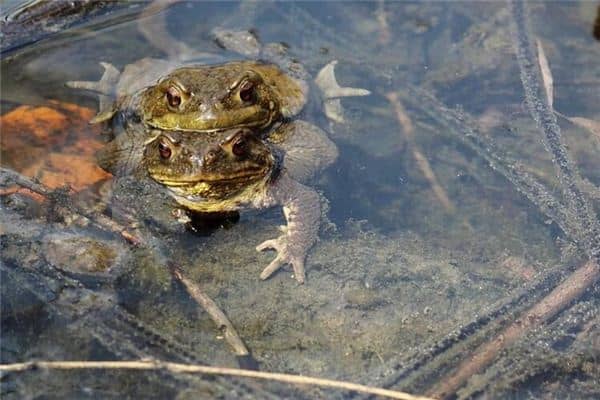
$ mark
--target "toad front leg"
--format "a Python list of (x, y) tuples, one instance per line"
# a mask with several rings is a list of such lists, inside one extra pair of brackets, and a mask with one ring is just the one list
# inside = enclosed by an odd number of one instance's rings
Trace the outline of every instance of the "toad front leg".
[(287, 224), (283, 229), (283, 234), (275, 239), (268, 240), (257, 246), (258, 251), (273, 249), (278, 253), (276, 257), (260, 274), (260, 279), (266, 279), (285, 264), (291, 264), (296, 280), (300, 283), (304, 283), (305, 276), (304, 267), (307, 253), (317, 240), (321, 216), (321, 212), (319, 195), (312, 189), (292, 179), (284, 172), (273, 185), (270, 189), (269, 194), (272, 201), (271, 205), (278, 204), (282, 205)]

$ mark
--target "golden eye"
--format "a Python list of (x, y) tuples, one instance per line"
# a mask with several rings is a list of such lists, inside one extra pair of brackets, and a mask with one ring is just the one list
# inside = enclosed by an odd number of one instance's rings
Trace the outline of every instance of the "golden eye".
[(246, 154), (247, 148), (247, 143), (245, 138), (243, 137), (239, 137), (241, 138), (236, 139), (232, 146), (232, 150), (233, 154), (239, 157), (240, 157)]
[(165, 160), (167, 160), (171, 157), (172, 153), (172, 151), (167, 141), (163, 139), (161, 139), (158, 145), (158, 149), (160, 157)]
[(168, 104), (171, 108), (178, 108), (180, 105), (182, 101), (181, 94), (179, 89), (173, 86), (171, 86), (167, 89), (166, 93), (166, 97)]
[(255, 99), (255, 86), (253, 82), (249, 81), (245, 81), (240, 87), (239, 95), (241, 100), (245, 102), (253, 102)]

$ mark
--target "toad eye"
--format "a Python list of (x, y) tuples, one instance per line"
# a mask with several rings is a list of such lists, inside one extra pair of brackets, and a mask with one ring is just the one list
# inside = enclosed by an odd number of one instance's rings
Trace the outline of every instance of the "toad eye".
[(172, 151), (169, 145), (165, 140), (161, 140), (158, 145), (158, 148), (159, 154), (162, 159), (167, 160), (171, 157), (172, 153)]
[(172, 86), (167, 89), (166, 93), (166, 97), (169, 107), (174, 108), (178, 108), (182, 101), (181, 94), (179, 89), (173, 86)]
[(241, 138), (236, 139), (232, 146), (232, 150), (233, 154), (239, 157), (240, 157), (246, 154), (247, 148), (247, 143), (245, 138), (241, 137)]
[(255, 86), (253, 82), (249, 81), (245, 81), (240, 87), (239, 95), (241, 100), (245, 102), (253, 102), (255, 99)]

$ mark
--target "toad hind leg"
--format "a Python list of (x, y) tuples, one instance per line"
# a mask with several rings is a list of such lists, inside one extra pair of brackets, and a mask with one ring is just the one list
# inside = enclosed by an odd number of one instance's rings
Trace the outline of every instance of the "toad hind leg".
[(314, 190), (295, 181), (284, 173), (272, 187), (271, 194), (275, 203), (282, 204), (287, 224), (282, 235), (275, 239), (267, 240), (256, 247), (257, 251), (262, 251), (268, 249), (273, 249), (277, 251), (277, 256), (260, 274), (261, 279), (266, 279), (283, 266), (291, 263), (295, 278), (300, 283), (304, 283), (305, 277), (304, 267), (307, 253), (317, 240), (321, 214), (319, 195)]

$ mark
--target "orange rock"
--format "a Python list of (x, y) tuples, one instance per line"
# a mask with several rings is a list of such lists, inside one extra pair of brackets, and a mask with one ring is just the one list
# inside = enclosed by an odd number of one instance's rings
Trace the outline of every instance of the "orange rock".
[(82, 138), (71, 145), (63, 148), (61, 152), (69, 154), (84, 155), (90, 158), (94, 158), (97, 151), (104, 147), (104, 143), (94, 139), (88, 138)]
[(50, 100), (50, 103), (55, 107), (59, 108), (72, 114), (72, 116), (78, 118), (86, 123), (87, 123), (97, 114), (93, 110), (70, 103), (62, 103), (58, 101), (54, 100)]
[(24, 136), (31, 135), (30, 139), (35, 139), (35, 143), (41, 143), (50, 144), (49, 141), (58, 142), (65, 139), (66, 133), (67, 117), (62, 113), (54, 109), (43, 106), (35, 108), (31, 106), (20, 106), (1, 117), (2, 136), (3, 148), (7, 140), (9, 148), (11, 139), (18, 139), (10, 136)]
[(47, 106), (35, 106), (22, 105), (0, 117), (0, 126), (2, 133), (0, 143), (2, 165), (12, 168), (31, 178), (37, 178), (43, 184), (52, 189), (68, 185), (78, 191), (112, 176), (97, 166), (94, 155), (104, 145), (99, 139), (99, 128), (87, 122), (96, 114), (93, 110), (68, 103), (50, 101)]
[(21, 172), (27, 176), (36, 178), (44, 185), (52, 189), (58, 188), (67, 185), (71, 187), (74, 191), (78, 191), (90, 186), (99, 181), (110, 178), (112, 175), (103, 170), (95, 164), (95, 161), (89, 157), (74, 154), (50, 153), (47, 157), (43, 159)]

